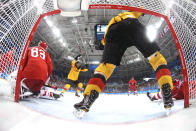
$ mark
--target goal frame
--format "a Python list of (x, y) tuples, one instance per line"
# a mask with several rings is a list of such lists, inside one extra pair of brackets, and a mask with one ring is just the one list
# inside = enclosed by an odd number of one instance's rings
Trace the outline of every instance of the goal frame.
[[(89, 8), (87, 9), (110, 9), (127, 10), (136, 11), (152, 15), (162, 18), (165, 20), (171, 32), (175, 42), (178, 53), (180, 57), (181, 64), (183, 76), (184, 86), (185, 86), (184, 91), (184, 106), (185, 108), (189, 107), (189, 90), (188, 79), (188, 75), (185, 60), (181, 45), (180, 44), (177, 36), (167, 16), (156, 12), (145, 9), (135, 7), (120, 5), (102, 4), (97, 4), (95, 5), (89, 5)], [(33, 38), (33, 37), (40, 22), (44, 17), (52, 15), (61, 13), (61, 10), (56, 10), (49, 12), (42, 14), (41, 14), (36, 23), (32, 29), (32, 30), (25, 45), (25, 47), (23, 51), (19, 66), (17, 77), (15, 93), (15, 102), (19, 102), (20, 87), (21, 75), (24, 64), (24, 60), (27, 54), (27, 51)]]

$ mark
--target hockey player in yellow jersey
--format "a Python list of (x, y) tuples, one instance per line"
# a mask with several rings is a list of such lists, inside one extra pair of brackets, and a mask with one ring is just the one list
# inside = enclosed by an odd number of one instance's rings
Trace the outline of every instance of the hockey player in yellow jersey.
[(88, 71), (87, 66), (88, 65), (84, 65), (77, 59), (82, 56), (80, 55), (78, 55), (71, 63), (71, 69), (68, 75), (67, 80), (68, 80), (67, 85), (66, 83), (64, 90), (63, 88), (63, 92), (64, 92), (69, 89), (70, 89), (71, 85), (73, 87), (77, 87), (76, 92), (76, 94), (75, 95), (79, 97), (79, 93), (81, 89), (83, 86), (84, 85), (80, 82), (78, 80), (79, 75), (80, 71), (84, 72)]
[(119, 66), (122, 57), (127, 48), (131, 46), (135, 46), (149, 61), (156, 74), (157, 79), (163, 95), (164, 108), (169, 109), (173, 106), (172, 94), (171, 96), (171, 90), (173, 87), (171, 74), (168, 68), (166, 59), (163, 56), (159, 51), (159, 48), (155, 42), (151, 42), (147, 39), (146, 34), (145, 27), (137, 19), (143, 14), (139, 12), (132, 12), (128, 11), (128, 12), (121, 13), (116, 16), (112, 18), (107, 27), (104, 37), (101, 41), (96, 41), (104, 45), (104, 50), (101, 64), (95, 69), (94, 75), (89, 81), (86, 87), (83, 95), (84, 97), (82, 101), (73, 106), (78, 110), (82, 110), (88, 112), (91, 106), (98, 97), (100, 92), (104, 89), (105, 84), (113, 72), (116, 66)]

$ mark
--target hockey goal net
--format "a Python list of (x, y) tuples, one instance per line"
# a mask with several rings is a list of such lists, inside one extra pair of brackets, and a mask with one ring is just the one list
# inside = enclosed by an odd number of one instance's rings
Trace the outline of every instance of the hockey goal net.
[[(112, 9), (129, 10), (138, 11), (153, 15), (164, 18), (167, 23), (174, 38), (179, 54), (181, 61), (183, 76), (183, 80), (186, 86), (185, 91), (185, 107), (188, 107), (189, 102), (196, 100), (196, 38), (196, 5), (193, 1), (181, 0), (171, 0), (169, 1), (161, 0), (99, 0), (89, 0), (89, 9)], [(59, 11), (55, 11), (54, 8), (55, 0), (3, 0), (0, 4), (0, 73), (2, 78), (5, 78), (15, 71), (18, 71), (18, 75), (15, 94), (16, 93), (15, 101), (18, 101), (18, 98), (20, 82), (19, 82), (21, 70), (23, 65), (23, 58), (25, 58), (26, 51), (28, 48), (32, 39), (34, 33), (40, 20), (46, 15), (52, 15), (50, 14), (60, 13)]]

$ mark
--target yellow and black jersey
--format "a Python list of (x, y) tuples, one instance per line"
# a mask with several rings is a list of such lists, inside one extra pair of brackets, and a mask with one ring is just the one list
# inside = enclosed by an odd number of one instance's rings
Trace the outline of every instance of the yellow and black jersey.
[(78, 78), (80, 71), (81, 71), (85, 72), (89, 70), (88, 69), (84, 69), (80, 68), (78, 69), (76, 66), (76, 60), (73, 60), (71, 64), (71, 69), (68, 75), (68, 79), (75, 81), (79, 79)]
[(116, 16), (112, 18), (108, 24), (108, 25), (105, 32), (104, 37), (101, 42), (104, 46), (105, 44), (105, 39), (107, 32), (109, 28), (112, 24), (116, 23), (128, 18), (133, 18), (137, 19), (141, 16), (142, 16), (143, 13), (139, 12), (123, 12), (125, 13), (120, 13)]

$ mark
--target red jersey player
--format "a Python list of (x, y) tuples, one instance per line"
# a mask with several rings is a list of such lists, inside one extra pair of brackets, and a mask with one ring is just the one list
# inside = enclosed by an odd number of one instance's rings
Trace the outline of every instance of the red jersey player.
[(4, 73), (6, 68), (8, 68), (8, 69), (12, 67), (13, 64), (17, 65), (16, 64), (16, 62), (14, 60), (15, 48), (12, 49), (7, 52), (0, 55), (0, 73)]
[[(179, 100), (184, 99), (184, 85), (180, 80), (176, 79), (174, 79), (173, 82), (174, 88), (173, 86), (172, 93), (172, 98), (176, 99), (174, 100)], [(158, 93), (153, 95), (148, 92), (147, 91), (147, 95), (151, 101), (155, 100), (162, 99), (162, 94), (163, 93), (159, 92)]]
[(135, 81), (133, 76), (129, 82), (129, 88), (130, 86), (129, 90), (128, 95), (130, 94), (133, 89), (134, 91), (134, 95), (137, 95), (137, 91), (136, 86), (137, 82), (136, 84), (136, 79)]
[(47, 47), (47, 43), (46, 43), (43, 41), (42, 41), (37, 45), (39, 46), (33, 47), (28, 49), (27, 56), (22, 73), (22, 77), (21, 84), (22, 86), (28, 89), (34, 94), (39, 94), (40, 92), (41, 87), (43, 86), (51, 74), (52, 72), (52, 68), (53, 68), (50, 56), (48, 52), (46, 51)]

